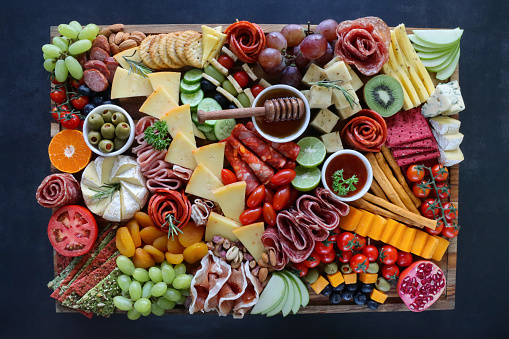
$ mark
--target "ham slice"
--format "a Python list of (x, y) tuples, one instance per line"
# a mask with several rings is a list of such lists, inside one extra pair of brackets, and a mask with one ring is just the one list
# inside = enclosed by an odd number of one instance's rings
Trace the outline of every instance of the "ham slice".
[(263, 289), (261, 284), (257, 278), (252, 274), (249, 267), (249, 263), (245, 262), (241, 267), (244, 271), (245, 276), (247, 285), (244, 292), (235, 302), (233, 309), (233, 319), (239, 319), (243, 318), (244, 314), (256, 304)]
[(225, 316), (229, 314), (232, 310), (235, 304), (235, 301), (245, 292), (247, 285), (247, 281), (245, 273), (243, 268), (241, 264), (238, 269), (232, 269), (232, 272), (227, 282), (223, 286), (219, 292), (218, 297), (219, 297), (218, 314), (221, 316)]

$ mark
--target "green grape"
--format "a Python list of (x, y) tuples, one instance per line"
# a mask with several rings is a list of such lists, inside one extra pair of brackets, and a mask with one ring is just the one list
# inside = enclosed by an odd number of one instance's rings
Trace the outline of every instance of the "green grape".
[(158, 306), (165, 310), (169, 310), (174, 308), (176, 303), (174, 302), (176, 301), (171, 301), (165, 298), (159, 298), (156, 303)]
[(185, 296), (181, 296), (181, 297), (177, 302), (176, 300), (176, 304), (181, 305), (183, 305), (185, 302), (187, 297)]
[(150, 315), (151, 313), (151, 309), (147, 310), (149, 311), (143, 312), (141, 313), (143, 317), (144, 315), (145, 317)]
[(64, 60), (57, 60), (55, 67), (55, 76), (58, 82), (63, 82), (67, 79), (68, 73), (68, 71)]
[(78, 33), (82, 31), (82, 27), (80, 23), (76, 21), (72, 21), (69, 23), (69, 27), (70, 26), (78, 32)]
[(78, 31), (75, 30), (72, 26), (65, 24), (60, 24), (58, 27), (58, 29), (59, 33), (68, 38), (72, 39), (76, 39), (78, 36)]
[(62, 37), (57, 37), (54, 37), (52, 41), (53, 45), (57, 46), (60, 50), (64, 52), (68, 50), (68, 40), (66, 40)]
[(129, 287), (131, 283), (131, 278), (127, 275), (121, 275), (117, 278), (117, 282), (122, 291), (129, 291)]
[(151, 309), (152, 313), (153, 314), (157, 316), (163, 316), (165, 312), (165, 310), (156, 304), (155, 303), (151, 305)]
[(123, 297), (130, 298), (129, 292), (127, 291), (122, 291), (121, 294)]
[(132, 275), (135, 268), (133, 262), (127, 257), (123, 255), (121, 255), (117, 257), (116, 262), (117, 266), (124, 274), (128, 275)]
[(151, 292), (152, 296), (157, 297), (163, 296), (166, 291), (167, 291), (167, 287), (166, 283), (162, 282), (159, 282), (152, 287)]
[(149, 270), (149, 276), (151, 280), (155, 283), (158, 283), (162, 281), (162, 274), (160, 269), (156, 267), (151, 267)]
[(136, 320), (140, 318), (142, 314), (135, 309), (133, 308), (127, 312), (127, 315), (128, 319), (132, 320)]
[(142, 268), (135, 268), (132, 275), (137, 281), (142, 282), (146, 282), (149, 280), (149, 276), (147, 270)]
[(132, 281), (129, 287), (129, 292), (130, 296), (133, 301), (136, 301), (141, 298), (142, 294), (142, 288), (140, 282), (136, 281)]
[(182, 289), (178, 290), (181, 295), (184, 296), (190, 296), (190, 289), (188, 288), (184, 289)]
[(43, 53), (43, 59), (46, 60), (51, 59), (55, 59), (50, 57), (46, 54), (44, 53)]
[(179, 290), (189, 288), (191, 284), (192, 279), (192, 275), (185, 274), (181, 274), (181, 275), (176, 276), (174, 280), (173, 281), (173, 287)]
[(132, 309), (133, 307), (133, 301), (125, 297), (119, 296), (115, 296), (113, 299), (114, 305), (119, 309), (124, 311), (128, 311)]
[(181, 293), (175, 289), (173, 288), (168, 288), (166, 292), (164, 293), (163, 297), (171, 301), (178, 301), (181, 297)]
[(87, 51), (91, 48), (92, 44), (93, 43), (89, 40), (79, 40), (75, 42), (69, 47), (69, 53), (72, 55), (77, 55), (83, 53)]
[(145, 298), (149, 298), (152, 296), (151, 291), (153, 286), (155, 285), (154, 282), (150, 281), (149, 281), (145, 283), (142, 290), (142, 297)]
[(89, 24), (85, 26), (79, 34), (78, 38), (81, 40), (87, 40), (91, 41), (92, 40), (96, 37), (99, 31), (99, 27), (97, 25), (93, 24)]
[(43, 66), (46, 71), (51, 72), (55, 69), (55, 66), (56, 64), (54, 59), (48, 59), (44, 61)]
[(65, 60), (65, 64), (69, 72), (74, 79), (79, 80), (83, 77), (83, 69), (80, 64), (75, 58), (71, 56), (67, 56)]
[(181, 263), (174, 266), (175, 274), (177, 276), (186, 273), (186, 268), (185, 264)]
[(60, 55), (62, 51), (58, 46), (51, 44), (46, 44), (42, 46), (42, 50), (44, 54), (50, 58), (58, 58)]
[(173, 281), (175, 277), (175, 272), (172, 266), (168, 264), (166, 265), (161, 265), (162, 268), (161, 269), (162, 280), (167, 284), (171, 284)]
[(143, 314), (144, 313), (151, 310), (151, 301), (147, 298), (139, 298), (134, 304), (134, 309)]

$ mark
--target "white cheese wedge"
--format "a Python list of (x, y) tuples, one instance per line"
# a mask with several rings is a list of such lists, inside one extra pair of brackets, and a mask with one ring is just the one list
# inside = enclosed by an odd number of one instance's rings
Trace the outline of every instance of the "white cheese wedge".
[(132, 218), (136, 212), (138, 212), (141, 208), (139, 204), (136, 200), (130, 193), (128, 190), (126, 190), (122, 185), (120, 189), (121, 205), (121, 219), (123, 220), (127, 220)]
[(135, 47), (118, 53), (113, 56), (114, 59), (118, 62), (121, 67), (127, 70), (129, 70), (130, 67), (128, 63), (124, 58), (124, 56), (129, 59), (135, 62), (142, 62), (142, 59), (139, 52), (139, 47)]
[(325, 87), (321, 86), (313, 85), (310, 90), (309, 95), (309, 102), (310, 108), (326, 108), (332, 105), (332, 88)]
[(262, 77), (258, 83), (258, 85), (262, 86), (264, 89), (273, 86), (270, 83), (263, 78)]
[(445, 150), (444, 150), (439, 147), (440, 154), (439, 159), (440, 164), (445, 165), (443, 166), (449, 167), (459, 163), (464, 160), (464, 156), (459, 147), (454, 150), (449, 151)]
[(208, 219), (206, 227), (205, 237), (205, 241), (212, 241), (213, 237), (217, 235), (230, 240), (231, 241), (237, 241), (238, 239), (236, 235), (233, 232), (234, 229), (241, 227), (240, 223), (218, 214), (212, 211)]
[(347, 119), (351, 116), (360, 111), (362, 108), (360, 104), (355, 104), (357, 105), (353, 105), (353, 108), (350, 106), (338, 109), (338, 113), (339, 117), (343, 120)]
[(326, 79), (326, 76), (323, 69), (315, 64), (311, 64), (309, 67), (302, 80), (302, 82), (308, 86), (312, 86), (311, 85), (310, 83), (315, 82)]
[(195, 195), (216, 202), (216, 199), (212, 192), (216, 189), (223, 186), (222, 182), (203, 164), (200, 162), (193, 172), (185, 190), (186, 193)]
[(446, 151), (450, 151), (455, 149), (459, 147), (459, 146), (463, 140), (464, 135), (461, 133), (459, 133), (444, 135), (439, 134), (436, 130), (432, 130), (433, 135), (434, 135), (438, 145), (444, 150)]
[(347, 82), (351, 80), (352, 79), (348, 70), (345, 63), (346, 62), (340, 61), (330, 67), (324, 70), (323, 71), (328, 80), (333, 81), (340, 81)]
[(436, 130), (439, 134), (443, 135), (454, 134), (459, 132), (460, 127), (461, 123), (459, 120), (449, 117), (445, 117), (439, 116), (441, 117), (434, 117), (429, 119), (429, 121), (434, 130)]
[[(224, 44), (224, 42), (227, 36), (219, 31), (205, 25), (202, 25), (202, 33), (203, 37), (209, 36), (213, 36), (217, 38), (218, 38), (218, 40), (212, 48), (209, 54), (206, 58), (206, 62), (210, 62), (211, 59), (216, 57), (219, 51), (220, 51)], [(219, 30), (221, 30), (220, 27)]]
[(109, 221), (115, 222), (119, 222), (122, 220), (121, 209), (121, 201), (120, 192), (116, 191), (113, 196), (110, 203), (107, 206), (102, 216), (105, 219)]
[(211, 53), (216, 44), (219, 42), (219, 38), (215, 36), (206, 34), (207, 35), (202, 35), (203, 37), (202, 44), (203, 44), (202, 65), (203, 66), (205, 65), (208, 60)]
[(458, 81), (454, 79), (454, 81), (448, 83), (448, 84), (451, 88), (457, 99), (457, 102), (453, 105), (445, 112), (444, 111), (443, 115), (452, 115), (460, 112), (464, 110), (465, 109), (465, 105), (462, 97), (461, 92)]
[(260, 222), (254, 224), (248, 225), (233, 229), (232, 231), (242, 243), (253, 257), (257, 261), (261, 259), (262, 255), (265, 251), (265, 248), (261, 240), (261, 238), (265, 230), (264, 223)]
[[(350, 105), (344, 93), (340, 90), (336, 88), (332, 88), (332, 102), (336, 108), (337, 109), (344, 108)], [(341, 86), (351, 97), (351, 99), (355, 104), (359, 104), (359, 99), (355, 91), (350, 83), (345, 83), (341, 84)]]
[(179, 131), (182, 131), (183, 133), (191, 142), (196, 143), (194, 136), (193, 129), (193, 123), (191, 117), (190, 104), (185, 104), (174, 109), (162, 115), (160, 119), (167, 122), (170, 135), (174, 138)]
[(97, 215), (102, 216), (106, 208), (110, 202), (110, 198), (100, 199), (96, 199), (92, 198), (99, 192), (93, 190), (88, 186), (82, 183), (81, 187), (83, 198), (86, 204), (88, 209), (93, 213)]
[(236, 55), (230, 50), (225, 46), (224, 45), (221, 49), (222, 52), (227, 55), (228, 55), (235, 63), (238, 59), (237, 55)]
[(242, 88), (234, 78), (232, 75), (228, 75), (227, 78), (232, 84), (235, 89), (239, 94), (243, 92), (243, 90)]
[(130, 156), (126, 156), (120, 155), (121, 156), (116, 156), (112, 168), (108, 182), (116, 183), (120, 182), (113, 178), (117, 177), (116, 176), (134, 167), (138, 167), (138, 165), (135, 158)]
[(325, 108), (320, 110), (319, 112), (310, 124), (312, 126), (319, 131), (326, 134), (331, 132), (339, 120), (338, 116), (329, 110)]
[(132, 97), (149, 96), (153, 91), (153, 89), (149, 79), (142, 76), (136, 73), (132, 72), (129, 75), (129, 71), (122, 68), (117, 68), (114, 77), (112, 84), (111, 95), (111, 99), (125, 98)]
[(213, 57), (210, 61), (211, 65), (224, 75), (226, 78), (229, 74), (228, 69), (227, 69), (223, 66), (214, 58)]
[(221, 178), (221, 172), (223, 168), (224, 157), (225, 145), (224, 143), (214, 143), (212, 144), (206, 145), (199, 148), (193, 150), (192, 153), (197, 163), (201, 163), (207, 167), (217, 178)]
[[(324, 70), (331, 67), (332, 66), (337, 62), (341, 61), (341, 58), (338, 56), (334, 56), (323, 68)], [(349, 67), (348, 64), (347, 66)]]
[(184, 132), (179, 131), (172, 141), (169, 147), (164, 160), (167, 162), (187, 168), (193, 170), (197, 167), (197, 163), (193, 155), (193, 151), (196, 147), (194, 143), (189, 140), (183, 133)]
[(251, 80), (255, 81), (257, 80), (257, 76), (255, 74), (249, 66), (248, 64), (244, 63), (242, 66), (243, 69), (248, 75)]
[(82, 175), (81, 183), (95, 188), (101, 187), (102, 183), (96, 171), (95, 164), (96, 163), (92, 162), (88, 164)]
[(95, 168), (99, 179), (100, 178), (101, 179), (101, 183), (108, 183), (111, 181), (109, 181), (111, 174), (112, 168), (114, 164), (116, 157), (108, 157), (98, 156), (94, 162), (95, 164)]
[(209, 81), (215, 85), (216, 86), (221, 86), (221, 83), (214, 78), (205, 73), (204, 74), (203, 72), (202, 77), (205, 79)]
[(178, 103), (179, 99), (180, 86), (180, 82), (181, 72), (154, 72), (147, 75), (154, 91), (161, 86), (163, 87), (173, 100)]
[(213, 191), (213, 193), (224, 215), (229, 218), (238, 221), (241, 214), (245, 209), (246, 181), (240, 181), (219, 188)]
[(437, 85), (434, 92), (423, 106), (421, 110), (422, 114), (427, 118), (434, 117), (438, 115), (451, 115), (459, 112), (465, 108), (457, 80), (449, 83)]
[(148, 191), (146, 187), (133, 184), (126, 181), (122, 181), (121, 186), (133, 196), (140, 206), (140, 208), (143, 208), (148, 198)]
[(340, 137), (340, 133), (336, 131), (331, 133), (325, 134), (320, 137), (326, 147), (327, 154), (328, 153), (333, 153), (343, 149), (343, 147), (342, 142)]
[(122, 173), (115, 176), (115, 180), (119, 180), (119, 182), (124, 181), (140, 186), (145, 186), (145, 179), (142, 174), (139, 166), (138, 167), (134, 167)]

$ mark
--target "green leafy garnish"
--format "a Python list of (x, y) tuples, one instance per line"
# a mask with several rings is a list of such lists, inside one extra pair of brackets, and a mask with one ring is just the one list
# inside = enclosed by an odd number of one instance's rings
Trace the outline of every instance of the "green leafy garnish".
[(167, 150), (171, 142), (167, 122), (162, 120), (157, 121), (151, 126), (146, 129), (144, 133), (146, 142), (156, 150), (160, 151)]
[(120, 183), (116, 183), (118, 184), (106, 184), (102, 185), (97, 189), (90, 187), (91, 191), (98, 192), (92, 196), (92, 200), (101, 200), (109, 197), (111, 201), (115, 192), (119, 190), (120, 188)]
[(342, 169), (335, 172), (332, 176), (333, 184), (332, 182), (333, 190), (336, 194), (340, 196), (344, 196), (348, 194), (348, 192), (355, 191), (356, 189), (355, 185), (357, 184), (359, 180), (356, 175), (354, 175), (348, 179), (344, 179), (343, 174), (343, 169)]
[(341, 84), (345, 81), (339, 80), (332, 81), (328, 80), (320, 80), (320, 81), (308, 83), (311, 85), (315, 85), (324, 87), (329, 88), (335, 88), (341, 91), (347, 101), (352, 109), (354, 108), (354, 105), (359, 105), (359, 103), (355, 101), (352, 95), (348, 92), (350, 90), (347, 90), (337, 84)]
[[(145, 78), (147, 78), (147, 74), (153, 73), (154, 71), (153, 69), (147, 66), (141, 62), (138, 62), (131, 59), (129, 57), (123, 56), (124, 60), (128, 63), (129, 67), (128, 75), (130, 75), (132, 71), (133, 72), (138, 74)], [(135, 56), (133, 55), (137, 52), (135, 51), (130, 57)]]
[(179, 233), (183, 233), (183, 232), (177, 225), (181, 223), (180, 221), (176, 220), (175, 216), (172, 214), (167, 214), (165, 217), (165, 223), (160, 227), (162, 228), (168, 225), (169, 230), (168, 231), (168, 240), (171, 234), (172, 240), (174, 239), (174, 235), (178, 235)]

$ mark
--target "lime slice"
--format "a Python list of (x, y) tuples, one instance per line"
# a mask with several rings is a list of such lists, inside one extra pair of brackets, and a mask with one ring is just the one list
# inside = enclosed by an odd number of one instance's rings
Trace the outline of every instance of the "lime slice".
[(296, 160), (298, 164), (307, 168), (319, 166), (324, 160), (326, 155), (326, 147), (322, 141), (315, 137), (305, 137), (297, 143), (300, 147), (299, 155)]
[(298, 166), (295, 168), (296, 176), (292, 182), (293, 187), (299, 191), (304, 192), (310, 191), (317, 187), (321, 180), (321, 171), (317, 167), (307, 168), (302, 166)]

